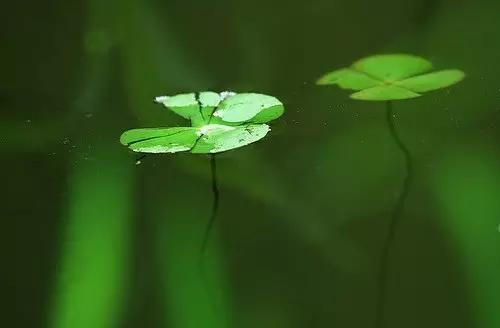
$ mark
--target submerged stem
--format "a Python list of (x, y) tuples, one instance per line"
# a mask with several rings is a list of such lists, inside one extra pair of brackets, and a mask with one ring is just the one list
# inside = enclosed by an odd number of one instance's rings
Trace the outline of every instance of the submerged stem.
[[(212, 228), (216, 219), (219, 205), (219, 192), (217, 179), (216, 158), (215, 154), (211, 154), (210, 162), (211, 172), (212, 187), (213, 199), (211, 215), (205, 230), (201, 246), (198, 263), (201, 276), (208, 296), (214, 296), (214, 291), (209, 283), (209, 280), (205, 271), (204, 264), (204, 257)], [(211, 302), (212, 309), (213, 313), (217, 313), (221, 311), (220, 310), (217, 304)]]
[(200, 253), (200, 258), (202, 258), (206, 250), (207, 243), (217, 215), (219, 203), (219, 192), (217, 180), (216, 159), (215, 155), (211, 153), (211, 158), (210, 163), (211, 168), (212, 188), (213, 197), (212, 210), (211, 215), (209, 221), (205, 230)]
[(386, 307), (386, 296), (387, 278), (390, 250), (394, 240), (396, 230), (401, 218), (401, 214), (408, 194), (413, 175), (412, 157), (409, 149), (405, 146), (397, 132), (395, 125), (392, 105), (391, 101), (387, 101), (386, 106), (386, 118), (390, 134), (403, 155), (405, 160), (406, 174), (401, 191), (391, 214), (391, 220), (389, 224), (388, 232), (381, 251), (378, 281), (378, 293), (376, 305), (376, 316), (375, 327), (380, 328), (384, 327), (385, 319), (384, 315)]

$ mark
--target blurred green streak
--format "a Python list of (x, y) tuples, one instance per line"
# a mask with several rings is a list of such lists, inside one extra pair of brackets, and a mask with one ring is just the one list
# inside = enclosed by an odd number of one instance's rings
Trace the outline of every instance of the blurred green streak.
[(50, 327), (57, 328), (101, 327), (105, 328), (116, 327), (124, 301), (124, 290), (128, 268), (127, 260), (130, 235), (130, 218), (133, 211), (132, 193), (133, 183), (133, 165), (123, 156), (110, 152), (103, 146), (100, 152), (105, 160), (93, 161), (85, 161), (78, 163), (69, 179), (70, 185), (66, 218), (65, 236), (61, 246), (62, 255), (51, 318)]
[(436, 171), (435, 186), (439, 201), (444, 213), (443, 217), (445, 229), (450, 232), (456, 247), (460, 252), (459, 256), (464, 267), (464, 278), (468, 286), (471, 299), (470, 304), (476, 316), (477, 323), (475, 327), (482, 328), (500, 327), (499, 297), (500, 293), (500, 281), (498, 275), (500, 271), (500, 233), (499, 229), (500, 219), (500, 163), (498, 155), (489, 149), (477, 147), (472, 148), (462, 147), (460, 151), (449, 152)]
[[(124, 152), (120, 150), (117, 139), (115, 144), (108, 141), (109, 134), (105, 134), (106, 141), (99, 141), (92, 157), (97, 160), (82, 160), (76, 157), (71, 163), (75, 163), (69, 178), (68, 195), (59, 265), (49, 322), (49, 328), (75, 327), (115, 327), (120, 325), (120, 315), (123, 310), (126, 281), (129, 275), (128, 260), (131, 228), (130, 224), (134, 206), (133, 195), (134, 166)], [(104, 98), (110, 89), (111, 73), (109, 67), (111, 50), (115, 42), (107, 19), (110, 8), (107, 3), (93, 0), (88, 2), (88, 14), (85, 35), (85, 64), (82, 70), (83, 79), (77, 91), (77, 95), (72, 112), (104, 112)], [(98, 140), (98, 136), (88, 136), (92, 139)]]

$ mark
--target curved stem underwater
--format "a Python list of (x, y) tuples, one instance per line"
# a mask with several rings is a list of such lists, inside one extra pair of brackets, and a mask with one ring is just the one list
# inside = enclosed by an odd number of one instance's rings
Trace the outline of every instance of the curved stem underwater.
[[(199, 255), (198, 263), (200, 274), (206, 290), (208, 297), (213, 299), (215, 293), (212, 287), (209, 282), (208, 276), (204, 266), (204, 261), (206, 250), (211, 232), (215, 221), (217, 216), (219, 204), (219, 192), (217, 179), (216, 156), (215, 154), (211, 154), (210, 162), (211, 172), (212, 187), (213, 199), (211, 215), (205, 230), (203, 238)], [(210, 302), (211, 307), (214, 314), (221, 312), (217, 303)]]
[(207, 245), (211, 231), (217, 215), (219, 204), (219, 192), (217, 179), (216, 158), (214, 154), (211, 154), (211, 160), (210, 160), (212, 184), (213, 202), (211, 215), (205, 231), (201, 247), (200, 256), (200, 263), (202, 259), (206, 250)]
[(401, 191), (391, 214), (391, 220), (389, 224), (387, 235), (383, 244), (380, 257), (380, 262), (378, 281), (378, 293), (376, 307), (376, 315), (375, 328), (383, 328), (385, 323), (386, 300), (387, 278), (390, 251), (394, 240), (396, 230), (401, 218), (401, 214), (408, 194), (413, 175), (413, 171), (412, 156), (408, 148), (405, 146), (397, 132), (394, 121), (394, 115), (391, 101), (387, 101), (386, 106), (386, 118), (390, 133), (396, 144), (403, 155), (405, 162), (406, 174)]

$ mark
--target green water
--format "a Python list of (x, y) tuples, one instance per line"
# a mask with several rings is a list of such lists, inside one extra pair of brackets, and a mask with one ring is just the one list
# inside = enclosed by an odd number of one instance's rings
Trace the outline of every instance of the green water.
[[(5, 3), (0, 94), (4, 221), (13, 223), (15, 234), (8, 232), (7, 247), (14, 264), (4, 266), (13, 272), (15, 318), (2, 321), (9, 327), (94, 328), (133, 327), (216, 328), (375, 327), (380, 253), (406, 176), (404, 159), (387, 126), (384, 102), (352, 101), (347, 90), (314, 85), (317, 78), (329, 71), (350, 65), (354, 60), (376, 53), (411, 53), (430, 59), (437, 70), (457, 68), (468, 74), (463, 83), (413, 99), (392, 102), (396, 130), (413, 157), (413, 176), (388, 258), (384, 327), (429, 327), (500, 328), (500, 65), (500, 3), (496, 1), (437, 0), (339, 1), (314, 0), (307, 2), (273, 1), (50, 1), (29, 3)], [(200, 269), (199, 254), (213, 201), (209, 155), (177, 154), (149, 155), (136, 164), (137, 156), (119, 143), (120, 133), (131, 128), (183, 125), (184, 120), (153, 102), (153, 97), (201, 90), (259, 92), (275, 96), (285, 104), (285, 115), (271, 123), (271, 131), (261, 142), (216, 155), (220, 206)]]

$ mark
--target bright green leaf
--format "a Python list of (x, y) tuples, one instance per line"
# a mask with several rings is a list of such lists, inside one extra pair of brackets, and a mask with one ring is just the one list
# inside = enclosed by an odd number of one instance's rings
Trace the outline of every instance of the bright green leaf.
[(462, 80), (466, 76), (462, 71), (454, 69), (450, 70), (445, 70), (426, 74), (406, 79), (395, 83), (397, 85), (416, 92), (425, 92), (440, 89), (454, 84)]
[(416, 56), (403, 54), (388, 54), (384, 55), (376, 55), (364, 58), (354, 63), (352, 68), (365, 73), (379, 80), (390, 82), (399, 80), (429, 71), (432, 67), (432, 64), (428, 61), (422, 58)]
[(160, 103), (175, 113), (187, 119), (191, 120), (193, 126), (198, 126), (203, 124), (204, 122), (203, 118), (201, 114), (200, 107), (197, 99), (195, 93), (187, 93), (171, 96), (163, 96), (155, 98), (155, 102)]
[(173, 127), (171, 128), (149, 128), (133, 129), (123, 132), (120, 138), (120, 142), (124, 145), (127, 146), (132, 143), (149, 139), (171, 135), (178, 132), (193, 129), (189, 127)]
[(189, 120), (196, 112), (199, 112), (199, 105), (196, 99), (195, 93), (188, 93), (186, 94), (181, 94), (173, 96), (163, 96), (155, 98), (155, 102), (160, 103), (177, 114)]
[(209, 119), (210, 119), (215, 109), (219, 104), (221, 100), (221, 96), (217, 93), (209, 91), (205, 92), (200, 92), (198, 99), (201, 106), (201, 111), (202, 117), (205, 123), (209, 123)]
[(354, 90), (358, 92), (351, 95), (351, 98), (359, 100), (381, 101), (407, 99), (413, 98), (421, 96), (420, 92), (430, 91), (446, 87), (454, 84), (462, 80), (465, 75), (462, 71), (454, 69), (419, 75), (427, 72), (432, 68), (432, 64), (424, 58), (411, 55), (401, 54), (386, 54), (384, 55), (376, 55), (364, 58), (355, 62), (351, 67), (337, 70), (325, 75), (316, 82), (320, 85), (337, 84), (341, 88)]
[(190, 150), (194, 153), (217, 153), (241, 147), (259, 140), (265, 136), (270, 129), (268, 125), (255, 123), (263, 123), (277, 118), (283, 114), (284, 108), (282, 104), (278, 99), (266, 95), (250, 93), (246, 94), (236, 94), (232, 92), (223, 92), (219, 94), (211, 91), (204, 91), (197, 94), (193, 93), (170, 96), (158, 97), (154, 100), (182, 116), (191, 120), (191, 127), (157, 128), (134, 129), (124, 132), (119, 141), (135, 152), (156, 153), (172, 153)]
[(199, 100), (202, 107), (216, 107), (220, 104), (221, 98), (219, 94), (211, 91), (207, 91), (205, 92), (200, 92), (199, 96)]
[(352, 99), (377, 101), (396, 100), (415, 98), (420, 96), (420, 94), (411, 91), (404, 88), (399, 87), (391, 85), (386, 85), (365, 89), (355, 93), (350, 96)]
[(221, 118), (224, 122), (244, 122), (249, 121), (258, 114), (264, 111), (270, 111), (272, 114), (260, 118), (268, 118), (273, 119), (279, 117), (283, 111), (279, 108), (272, 108), (275, 107), (283, 107), (282, 103), (277, 98), (270, 96), (261, 94), (249, 93), (243, 93), (228, 97), (221, 102), (214, 114), (214, 116)]
[(190, 150), (194, 145), (199, 136), (198, 129), (189, 127), (176, 127), (174, 128), (162, 128), (140, 129), (129, 130), (122, 134), (121, 140), (122, 144), (127, 145), (132, 150), (136, 152), (153, 153), (172, 153)]
[(320, 85), (325, 85), (336, 84), (340, 87), (344, 89), (361, 90), (368, 88), (377, 86), (383, 83), (378, 80), (372, 78), (364, 73), (355, 70), (350, 68), (346, 68), (338, 70), (329, 73), (320, 78), (316, 83)]
[(251, 124), (247, 125), (237, 126), (236, 127), (220, 125), (210, 125), (200, 129), (203, 134), (192, 150), (193, 153), (217, 153), (241, 147), (257, 141), (263, 138), (270, 130), (269, 126), (265, 124)]
[(284, 106), (282, 105), (276, 105), (278, 106), (273, 106), (259, 112), (259, 113), (247, 122), (251, 123), (266, 123), (276, 119), (280, 117), (284, 112)]

